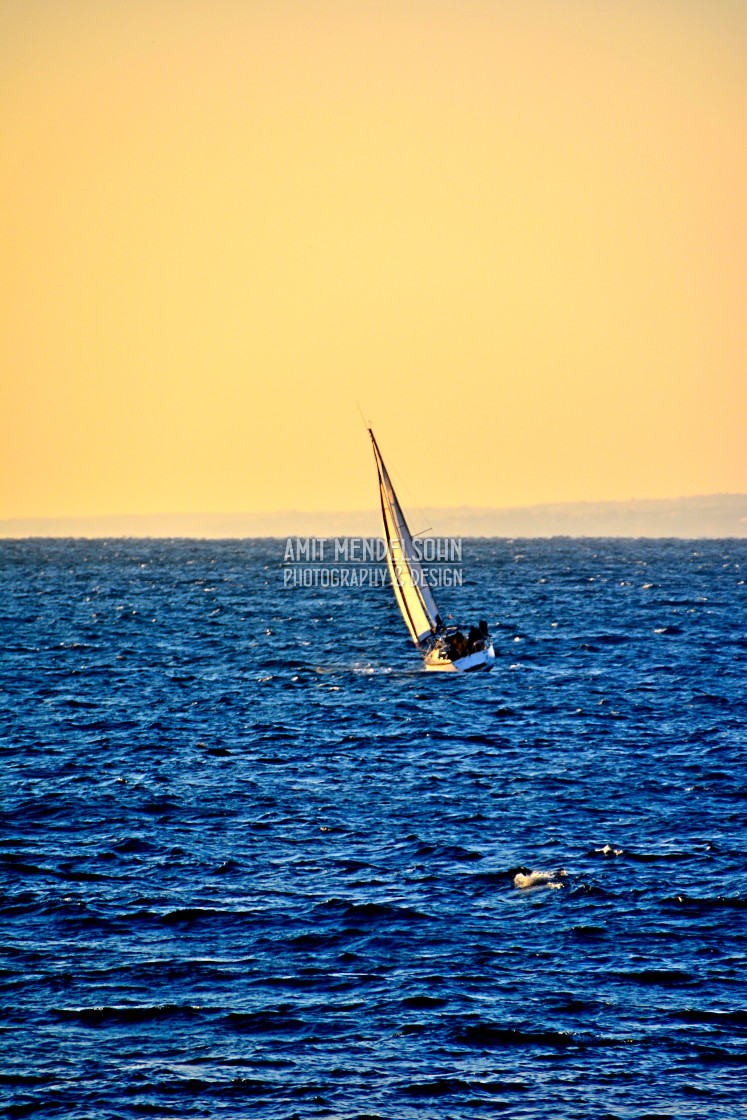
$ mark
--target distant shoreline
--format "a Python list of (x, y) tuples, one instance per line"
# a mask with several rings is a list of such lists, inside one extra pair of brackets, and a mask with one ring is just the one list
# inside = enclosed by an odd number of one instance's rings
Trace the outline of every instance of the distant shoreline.
[[(465, 507), (424, 510), (424, 529), (413, 523), (413, 530), (427, 535), (473, 537), (639, 537), (696, 539), (747, 538), (747, 494), (717, 494), (666, 499), (645, 499), (625, 501), (554, 503), (512, 508), (479, 508)], [(109, 537), (222, 539), (304, 537), (380, 536), (379, 512), (373, 510), (338, 513), (326, 511), (281, 511), (269, 513), (113, 515), (49, 518), (17, 518), (0, 520), (0, 539), (44, 537), (105, 538)]]

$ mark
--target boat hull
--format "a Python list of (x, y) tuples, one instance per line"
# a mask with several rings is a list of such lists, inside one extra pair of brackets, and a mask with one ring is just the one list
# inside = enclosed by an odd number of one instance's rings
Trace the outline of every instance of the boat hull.
[(474, 652), (466, 656), (452, 661), (446, 654), (442, 646), (436, 646), (427, 652), (424, 658), (424, 667), (426, 671), (445, 672), (460, 672), (489, 671), (493, 666), (495, 659), (494, 649), (492, 643), (485, 649)]

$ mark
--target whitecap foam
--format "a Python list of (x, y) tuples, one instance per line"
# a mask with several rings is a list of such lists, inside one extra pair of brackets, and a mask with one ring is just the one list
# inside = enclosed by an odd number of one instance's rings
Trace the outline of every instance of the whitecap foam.
[(555, 872), (535, 870), (519, 871), (514, 875), (513, 884), (517, 889), (528, 889), (541, 886), (551, 889), (559, 889), (563, 884), (559, 880), (566, 876), (566, 872), (561, 869)]

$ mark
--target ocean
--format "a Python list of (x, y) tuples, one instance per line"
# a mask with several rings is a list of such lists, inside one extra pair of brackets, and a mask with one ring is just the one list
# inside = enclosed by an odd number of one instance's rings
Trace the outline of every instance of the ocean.
[(8, 1117), (122, 1120), (145, 1117), (392, 1120), (496, 1117), (612, 1120), (744, 1117), (747, 1097), (747, 784), (745, 771), (747, 540), (464, 540), (461, 581), (435, 591), (442, 613), (491, 625), (497, 656), (492, 674), (425, 674), (386, 586), (286, 586), (283, 540), (22, 540), (0, 542), (2, 598), (0, 909), (0, 1103)]

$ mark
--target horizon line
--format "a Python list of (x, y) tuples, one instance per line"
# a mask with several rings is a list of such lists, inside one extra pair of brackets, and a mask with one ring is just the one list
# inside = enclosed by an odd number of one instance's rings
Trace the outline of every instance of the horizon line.
[[(483, 538), (584, 537), (712, 539), (747, 538), (747, 493), (723, 493), (666, 498), (540, 503), (515, 507), (488, 507), (462, 506), (421, 509), (426, 527), (415, 532), (415, 536)], [(381, 532), (380, 515), (375, 509), (333, 511), (281, 510), (234, 513), (203, 512), (199, 513), (99, 514), (75, 516), (0, 518), (0, 539), (100, 539), (104, 538), (213, 539), (375, 537)]]
[[(239, 517), (274, 517), (294, 515), (311, 516), (355, 516), (377, 514), (377, 506), (372, 506), (351, 509), (286, 507), (270, 510), (245, 509), (223, 510), (194, 509), (185, 511), (165, 510), (150, 512), (127, 511), (123, 512), (8, 515), (0, 518), (0, 526), (10, 523), (108, 520), (136, 518), (140, 519), (202, 517), (210, 518)], [(709, 499), (747, 499), (747, 491), (713, 491), (655, 498), (637, 497), (616, 499), (612, 498), (591, 498), (552, 500), (508, 505), (475, 505), (465, 504), (442, 506), (423, 505), (424, 510), (443, 512), (509, 513), (535, 509), (546, 509), (585, 505), (599, 506), (668, 503)]]

